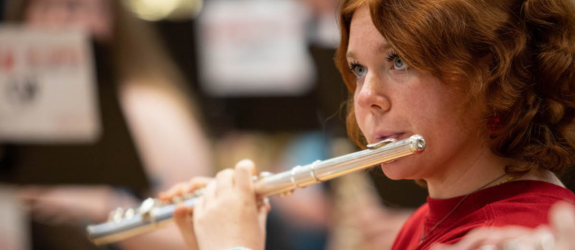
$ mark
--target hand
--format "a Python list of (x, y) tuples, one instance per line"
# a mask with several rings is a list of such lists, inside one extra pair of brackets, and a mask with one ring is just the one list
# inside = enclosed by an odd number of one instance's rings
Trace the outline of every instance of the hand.
[(177, 185), (166, 193), (161, 195), (160, 199), (169, 199), (176, 194), (181, 194), (205, 186), (203, 194), (198, 200), (194, 207), (178, 207), (174, 214), (174, 218), (189, 248), (206, 250), (217, 249), (224, 249), (241, 246), (257, 250), (263, 250), (265, 238), (265, 222), (269, 208), (269, 204), (258, 206), (253, 183), (252, 176), (255, 172), (255, 168), (252, 162), (245, 159), (237, 164), (235, 170), (229, 169), (221, 171), (214, 180), (202, 179), (193, 179), (190, 183)]
[(52, 224), (66, 224), (77, 225), (83, 222), (101, 222), (106, 220), (108, 213), (116, 206), (113, 202), (119, 194), (116, 194), (112, 188), (104, 186), (64, 186), (52, 187), (31, 186), (21, 188), (18, 193), (18, 196), (25, 209), (29, 210), (33, 217), (40, 221)]
[(459, 242), (451, 246), (443, 245), (437, 245), (432, 248), (434, 250), (460, 250), (475, 249), (488, 250), (507, 249), (544, 250), (575, 250), (575, 213), (575, 207), (565, 202), (558, 202), (550, 211), (550, 219), (551, 227), (542, 226), (536, 229), (514, 226), (498, 228), (482, 228), (474, 230), (467, 235)]
[[(193, 211), (194, 207), (186, 207), (183, 205), (179, 205), (176, 209), (173, 214), (175, 222), (189, 250), (199, 250), (193, 223)], [(183, 196), (184, 194), (191, 193), (197, 190), (204, 188), (213, 181), (213, 178), (203, 177), (196, 177), (185, 183), (179, 183), (170, 188), (168, 191), (160, 193), (158, 196), (159, 200), (170, 201), (176, 196)]]

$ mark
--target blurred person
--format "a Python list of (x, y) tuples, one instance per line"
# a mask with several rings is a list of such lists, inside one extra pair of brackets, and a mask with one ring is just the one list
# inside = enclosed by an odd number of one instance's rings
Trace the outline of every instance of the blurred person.
[[(474, 228), (516, 226), (534, 228), (548, 223), (546, 217), (552, 205), (562, 199), (575, 204), (575, 195), (564, 187), (555, 174), (573, 166), (575, 149), (575, 109), (573, 80), (575, 29), (575, 3), (569, 0), (480, 1), (438, 0), (349, 0), (343, 2), (340, 11), (341, 43), (335, 60), (351, 94), (348, 124), (349, 136), (361, 146), (389, 138), (402, 139), (417, 133), (426, 139), (428, 147), (425, 153), (380, 165), (390, 179), (414, 179), (427, 186), (429, 193), (428, 202), (417, 210), (405, 223), (391, 249), (428, 249), (435, 244), (455, 244)], [(250, 177), (256, 169), (251, 161), (241, 161), (232, 169), (221, 171), (214, 180), (193, 179), (188, 183), (173, 187), (160, 197), (165, 199), (206, 186), (204, 193), (193, 208), (179, 207), (175, 213), (176, 222), (190, 249), (262, 249), (265, 236), (264, 224), (269, 205), (258, 205)]]
[[(81, 184), (111, 184), (133, 188), (128, 192), (104, 185), (62, 186), (29, 186), (21, 188), (20, 197), (37, 220), (54, 224), (79, 225), (106, 221), (108, 212), (119, 206), (125, 207), (138, 205), (139, 201), (132, 191), (144, 196), (151, 195), (191, 176), (209, 175), (212, 167), (209, 145), (198, 120), (184, 80), (173, 63), (160, 46), (160, 42), (146, 23), (137, 19), (123, 7), (122, 1), (106, 0), (13, 0), (8, 3), (7, 21), (23, 23), (40, 28), (55, 29), (73, 26), (86, 30), (92, 38), (96, 61), (99, 99), (103, 128), (103, 136), (94, 145), (29, 145), (10, 147), (7, 163), (17, 170), (17, 178), (26, 183), (42, 180), (42, 176), (34, 176), (34, 171), (52, 176), (63, 175), (69, 179), (56, 177), (46, 182), (56, 184), (61, 180)], [(173, 227), (120, 243), (120, 247), (126, 249), (156, 249), (160, 248), (182, 249), (185, 245)], [(144, 175), (149, 176), (149, 189), (133, 190), (134, 186), (143, 186), (134, 179), (140, 178), (138, 169), (143, 167)]]

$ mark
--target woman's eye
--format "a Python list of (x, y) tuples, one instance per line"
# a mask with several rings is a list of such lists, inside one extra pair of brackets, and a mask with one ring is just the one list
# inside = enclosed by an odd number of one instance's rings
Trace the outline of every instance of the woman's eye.
[(394, 64), (394, 68), (397, 70), (404, 70), (408, 67), (407, 66), (404, 62), (400, 57), (396, 57), (393, 63)]
[(365, 76), (367, 72), (367, 69), (363, 66), (357, 63), (352, 63), (350, 66), (350, 72), (354, 74), (357, 78), (361, 78)]
[(394, 71), (395, 70), (406, 70), (409, 68), (408, 66), (401, 57), (394, 53), (392, 53), (387, 57), (387, 61), (391, 63), (392, 63)]

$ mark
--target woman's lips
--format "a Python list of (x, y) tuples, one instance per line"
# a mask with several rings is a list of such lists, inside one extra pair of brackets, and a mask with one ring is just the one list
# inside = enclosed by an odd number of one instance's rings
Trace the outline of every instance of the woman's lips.
[(382, 141), (386, 139), (393, 139), (400, 140), (405, 134), (405, 132), (400, 132), (396, 133), (383, 133), (374, 137), (374, 143), (376, 143)]
[[(398, 140), (402, 139), (405, 134), (405, 132), (382, 132), (384, 133), (379, 133), (379, 135), (375, 136), (374, 143), (380, 142), (387, 139), (393, 139)], [(394, 162), (396, 160), (393, 160), (389, 161), (382, 163), (382, 165)]]

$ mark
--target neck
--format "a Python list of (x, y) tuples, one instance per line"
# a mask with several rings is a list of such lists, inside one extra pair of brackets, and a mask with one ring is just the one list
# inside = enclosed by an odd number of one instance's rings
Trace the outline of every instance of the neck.
[[(425, 179), (427, 182), (430, 197), (440, 199), (450, 198), (465, 195), (473, 192), (481, 188), (485, 188), (496, 185), (506, 178), (501, 176), (505, 174), (504, 167), (512, 162), (508, 159), (496, 156), (486, 147), (479, 147), (472, 150), (468, 150), (469, 154), (462, 154), (446, 163), (445, 171)], [(499, 176), (501, 180), (497, 180)]]

